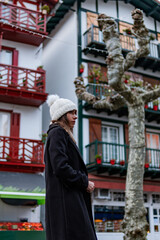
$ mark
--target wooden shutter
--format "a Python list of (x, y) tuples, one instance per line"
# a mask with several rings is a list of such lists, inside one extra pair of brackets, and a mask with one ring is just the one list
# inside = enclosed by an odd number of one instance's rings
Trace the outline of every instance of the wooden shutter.
[[(19, 138), (20, 126), (20, 114), (18, 113), (12, 113), (11, 116), (11, 121), (10, 136), (14, 138)], [(11, 137), (10, 144), (10, 150), (9, 155), (11, 162), (14, 159), (18, 159), (19, 151), (19, 139), (12, 139)]]
[(101, 121), (100, 119), (96, 119), (90, 118), (89, 121), (89, 137), (90, 143), (96, 140), (101, 141), (102, 137), (101, 130)]
[[(18, 65), (18, 57), (19, 53), (18, 50), (14, 49), (13, 51), (12, 60), (12, 65), (17, 67)], [(18, 80), (18, 69), (17, 68), (13, 68), (12, 75), (12, 82), (13, 84), (17, 84)]]
[(98, 26), (98, 22), (97, 21), (98, 15), (94, 13), (88, 12), (87, 13), (87, 29), (91, 27), (92, 24), (96, 26)]
[[(96, 140), (100, 141), (102, 140), (101, 127), (101, 121), (100, 119), (96, 119), (90, 118), (89, 121), (89, 137), (90, 143), (94, 142)], [(99, 143), (97, 146), (97, 149), (95, 144), (91, 145), (89, 151), (90, 161), (92, 161), (92, 163), (95, 159), (95, 155), (98, 154), (102, 154), (102, 144)]]
[(12, 113), (11, 116), (11, 121), (10, 136), (13, 137), (19, 137), (20, 127), (20, 114), (18, 113)]
[[(98, 22), (97, 21), (98, 15), (94, 13), (88, 12), (87, 13), (87, 29), (88, 29), (92, 26), (90, 25), (98, 26)], [(94, 28), (93, 39), (95, 41), (99, 41), (99, 28)], [(91, 40), (91, 36), (92, 35), (88, 34), (88, 44)]]

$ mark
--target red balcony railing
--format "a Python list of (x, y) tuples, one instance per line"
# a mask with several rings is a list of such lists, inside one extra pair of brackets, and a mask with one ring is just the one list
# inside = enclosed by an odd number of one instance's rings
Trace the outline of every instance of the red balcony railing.
[(38, 92), (45, 93), (45, 71), (43, 70), (34, 70), (18, 67), (10, 65), (0, 64), (0, 86), (20, 89), (34, 92)]
[(39, 172), (44, 170), (43, 156), (44, 150), (44, 145), (41, 140), (37, 140), (18, 138), (14, 138), (10, 137), (0, 136), (0, 169), (3, 170), (9, 170), (11, 171), (17, 169), (18, 171), (27, 172)]
[(22, 7), (7, 3), (7, 4), (3, 2), (0, 2), (0, 20), (3, 21), (3, 24), (7, 24), (11, 26), (13, 25), (17, 25), (15, 26), (18, 27), (26, 29), (33, 31), (44, 33), (46, 33), (46, 15), (43, 15), (42, 13)]

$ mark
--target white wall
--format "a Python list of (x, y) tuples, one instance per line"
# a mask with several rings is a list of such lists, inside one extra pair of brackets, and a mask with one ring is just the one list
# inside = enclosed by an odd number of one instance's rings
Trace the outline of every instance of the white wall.
[(117, 18), (117, 12), (116, 5), (116, 1), (109, 1), (106, 3), (105, 4), (104, 0), (99, 0), (98, 3), (98, 10), (99, 14), (103, 13), (114, 18)]
[(125, 4), (124, 2), (118, 1), (119, 9), (119, 19), (129, 23), (133, 23), (133, 21), (131, 15), (131, 10), (132, 12), (135, 8), (134, 6), (129, 4)]
[[(133, 23), (133, 21), (131, 15), (131, 10), (132, 12), (135, 8), (134, 6), (130, 4), (126, 4), (122, 1), (118, 1), (119, 9), (119, 19), (126, 22), (134, 24)], [(155, 30), (154, 21), (154, 19), (150, 17), (146, 17), (145, 12), (143, 15), (144, 19), (144, 23), (148, 29), (153, 30)]]
[(21, 114), (20, 123), (20, 138), (36, 139), (40, 139), (40, 135), (42, 132), (42, 112), (41, 107), (39, 108), (26, 106), (16, 105), (14, 104), (0, 103), (0, 109), (3, 110), (1, 109), (13, 110), (13, 112), (19, 113)]
[(82, 1), (81, 6), (81, 7), (87, 9), (91, 11), (96, 11), (96, 0), (87, 0), (83, 3)]
[(37, 66), (42, 65), (41, 58), (42, 60), (42, 44), (39, 46), (34, 46), (27, 44), (20, 43), (6, 40), (2, 40), (2, 45), (7, 47), (16, 48), (19, 52), (18, 62), (18, 66), (21, 67), (33, 69), (37, 70)]
[(28, 218), (28, 222), (39, 222), (40, 218), (40, 206), (41, 205), (32, 207), (30, 206), (17, 206), (11, 205), (4, 203), (0, 198), (0, 211), (1, 209), (0, 217), (0, 221), (3, 222), (8, 221), (12, 221), (19, 222), (20, 220), (20, 218)]
[[(77, 104), (77, 98), (75, 92), (74, 80), (77, 75), (77, 17), (76, 12), (69, 12), (60, 23), (56, 28), (56, 30), (49, 35), (54, 39), (46, 41), (43, 53), (43, 64), (47, 74), (46, 77), (46, 88), (48, 93), (53, 94), (57, 94), (61, 97), (70, 99)], [(48, 129), (49, 121), (50, 123), (49, 109), (46, 103), (43, 108), (43, 124), (44, 122), (43, 128), (44, 130)]]

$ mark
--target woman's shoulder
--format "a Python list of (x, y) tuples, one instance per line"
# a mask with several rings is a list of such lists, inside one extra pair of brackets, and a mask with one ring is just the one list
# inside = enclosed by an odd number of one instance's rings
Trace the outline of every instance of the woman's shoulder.
[(54, 135), (52, 134), (57, 135), (65, 135), (67, 138), (68, 134), (65, 130), (64, 128), (57, 124), (51, 124), (49, 127), (49, 129), (47, 133), (48, 133), (48, 137), (50, 135)]

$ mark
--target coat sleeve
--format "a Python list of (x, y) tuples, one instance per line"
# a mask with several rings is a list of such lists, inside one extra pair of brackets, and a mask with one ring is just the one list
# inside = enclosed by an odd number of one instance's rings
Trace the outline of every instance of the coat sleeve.
[(68, 161), (67, 148), (68, 137), (67, 136), (63, 129), (57, 128), (59, 129), (54, 130), (54, 135), (53, 133), (50, 137), (49, 146), (50, 159), (52, 167), (55, 172), (56, 176), (60, 178), (63, 182), (69, 186), (71, 186), (79, 188), (83, 190), (87, 188), (88, 184), (88, 179), (87, 175), (83, 172), (79, 170), (79, 171), (72, 168)]

